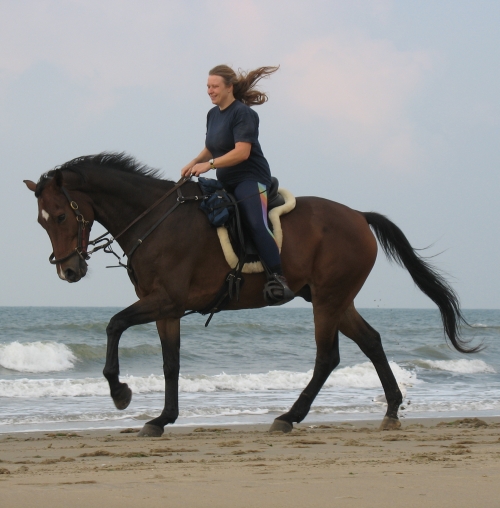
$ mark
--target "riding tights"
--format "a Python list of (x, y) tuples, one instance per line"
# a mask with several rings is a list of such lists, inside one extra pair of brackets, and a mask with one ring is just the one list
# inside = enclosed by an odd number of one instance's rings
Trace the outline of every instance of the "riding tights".
[(267, 186), (257, 182), (251, 181), (244, 181), (233, 187), (233, 193), (236, 197), (242, 218), (246, 226), (249, 231), (257, 249), (259, 255), (272, 272), (282, 275), (280, 256), (278, 247), (273, 234), (269, 228), (268, 223), (268, 190)]

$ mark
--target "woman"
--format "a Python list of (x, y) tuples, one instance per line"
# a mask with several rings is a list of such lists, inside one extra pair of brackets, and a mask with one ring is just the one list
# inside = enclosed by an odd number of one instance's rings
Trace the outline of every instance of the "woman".
[(207, 114), (207, 130), (205, 147), (198, 156), (180, 170), (182, 176), (198, 176), (213, 169), (226, 190), (234, 194), (239, 203), (241, 214), (256, 246), (259, 255), (270, 270), (272, 275), (264, 290), (266, 301), (272, 305), (280, 305), (294, 299), (294, 294), (289, 288), (283, 275), (278, 247), (267, 223), (267, 194), (272, 180), (269, 165), (263, 154), (258, 138), (259, 128), (259, 117), (249, 106), (262, 105), (268, 99), (265, 93), (254, 88), (257, 82), (277, 71), (279, 67), (261, 67), (250, 72), (237, 74), (227, 65), (220, 65), (213, 68), (209, 73), (207, 84), (208, 94), (214, 106)]

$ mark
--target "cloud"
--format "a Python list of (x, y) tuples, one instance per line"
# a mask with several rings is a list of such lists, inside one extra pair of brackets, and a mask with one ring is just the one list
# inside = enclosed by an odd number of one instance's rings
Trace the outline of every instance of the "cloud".
[[(7, 0), (0, 23), (0, 95), (21, 76), (30, 76), (30, 70), (42, 66), (54, 70), (54, 75), (80, 91), (76, 115), (85, 119), (111, 110), (129, 88), (147, 89), (146, 95), (158, 89), (169, 100), (191, 103), (194, 97), (202, 97), (206, 72), (212, 66), (222, 62), (246, 69), (259, 65), (281, 64), (281, 72), (263, 88), (280, 86), (275, 95), (286, 99), (287, 107), (283, 117), (288, 121), (298, 105), (304, 116), (325, 118), (339, 144), (349, 157), (390, 169), (409, 169), (418, 156), (419, 148), (415, 138), (408, 108), (423, 82), (432, 61), (430, 54), (417, 51), (401, 51), (389, 40), (374, 39), (357, 28), (345, 29), (353, 19), (362, 16), (383, 20), (390, 14), (392, 2), (387, 0), (374, 1), (369, 9), (357, 1), (347, 9), (345, 2), (314, 2), (315, 8), (295, 0), (270, 2), (259, 0), (236, 2), (226, 0), (200, 1), (195, 4), (173, 0), (149, 0), (145, 3), (128, 0), (109, 0), (102, 2), (91, 0), (44, 0), (20, 2)], [(330, 27), (332, 19), (343, 29)]]
[(150, 0), (145, 4), (129, 0), (108, 0), (104, 2), (87, 2), (75, 0), (62, 3), (55, 0), (42, 0), (35, 2), (9, 2), (0, 23), (0, 77), (4, 87), (34, 66), (43, 63), (54, 67), (65, 73), (71, 80), (87, 87), (93, 94), (93, 101), (97, 107), (107, 108), (113, 102), (119, 89), (125, 87), (158, 86), (168, 81), (181, 53), (171, 32), (174, 26), (185, 21), (188, 12), (184, 3), (155, 0)]
[(352, 153), (364, 158), (368, 157), (387, 169), (408, 170), (419, 154), (410, 117), (409, 107), (425, 79), (425, 73), (431, 68), (432, 56), (422, 51), (400, 51), (390, 41), (372, 39), (361, 33), (351, 34), (337, 33), (330, 36), (306, 42), (287, 57), (282, 68), (287, 74), (289, 100), (306, 112), (327, 119), (336, 135)]

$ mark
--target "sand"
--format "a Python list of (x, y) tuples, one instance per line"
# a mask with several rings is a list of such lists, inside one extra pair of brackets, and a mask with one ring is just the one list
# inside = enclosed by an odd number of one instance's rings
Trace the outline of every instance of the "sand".
[(289, 434), (268, 433), (268, 426), (172, 427), (160, 438), (139, 438), (133, 433), (123, 433), (119, 431), (49, 432), (0, 434), (0, 507), (78, 508), (83, 507), (218, 507), (380, 507), (500, 507), (500, 418), (444, 420), (424, 419), (403, 421), (403, 430), (378, 432), (378, 422), (357, 422), (338, 424), (300, 424)]

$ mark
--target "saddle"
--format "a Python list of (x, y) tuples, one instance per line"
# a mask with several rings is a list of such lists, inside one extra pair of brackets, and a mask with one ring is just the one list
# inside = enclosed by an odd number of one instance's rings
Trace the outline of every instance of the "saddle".
[[(226, 261), (231, 269), (217, 295), (204, 309), (187, 313), (197, 312), (203, 315), (210, 314), (205, 326), (209, 324), (214, 314), (222, 310), (231, 299), (239, 300), (239, 292), (243, 282), (242, 273), (260, 273), (265, 271), (270, 278), (271, 274), (268, 267), (264, 266), (260, 260), (255, 246), (249, 235), (245, 233), (235, 197), (223, 190), (219, 182), (211, 179), (199, 178), (198, 182), (205, 195), (200, 207), (206, 214), (212, 225), (216, 224), (218, 234)], [(268, 194), (268, 223), (274, 234), (278, 247), (281, 253), (283, 237), (281, 226), (280, 216), (293, 210), (296, 204), (295, 198), (290, 192), (280, 188), (278, 180), (274, 176)], [(218, 222), (222, 214), (220, 212), (221, 208), (227, 208), (229, 219), (221, 226)]]
[[(225, 258), (231, 268), (236, 268), (239, 263), (242, 265), (241, 270), (243, 274), (258, 273), (263, 273), (265, 269), (260, 260), (254, 243), (250, 237), (246, 232), (238, 213), (234, 213), (225, 225), (217, 228), (218, 235)], [(274, 235), (280, 252), (281, 252), (283, 237), (281, 226), (280, 216), (289, 212), (295, 208), (296, 202), (294, 196), (288, 191), (279, 187), (279, 182), (277, 178), (272, 177), (272, 182), (268, 194), (268, 224)]]

